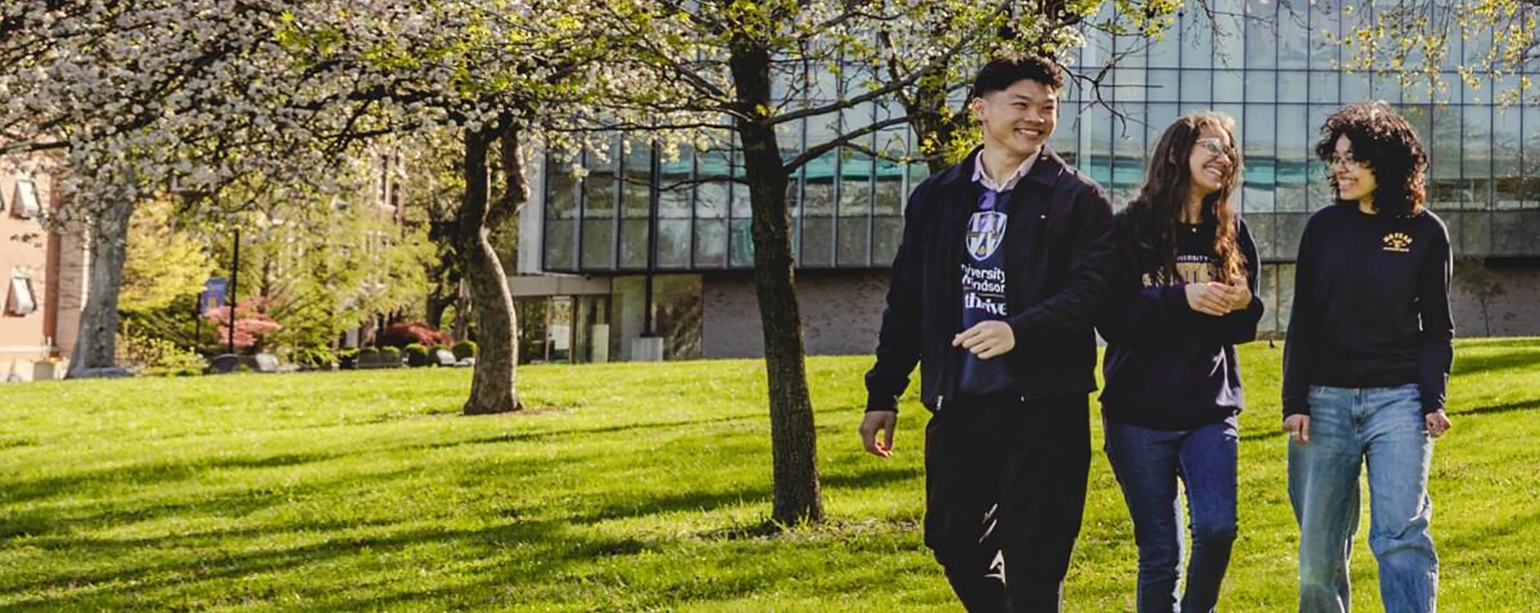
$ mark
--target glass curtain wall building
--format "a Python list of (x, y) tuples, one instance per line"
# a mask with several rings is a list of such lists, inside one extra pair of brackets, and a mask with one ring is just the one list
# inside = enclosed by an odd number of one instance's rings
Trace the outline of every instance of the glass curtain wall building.
[[(1332, 203), (1323, 165), (1312, 154), (1319, 126), (1341, 103), (1382, 98), (1399, 107), (1418, 129), (1432, 160), (1429, 206), (1447, 221), (1457, 255), (1517, 259), (1540, 257), (1540, 103), (1498, 104), (1498, 92), (1516, 90), (1520, 76), (1469, 84), (1459, 78), (1458, 63), (1484, 56), (1492, 41), (1454, 35), (1444, 77), (1449, 89), (1430, 95), (1425, 86), (1403, 88), (1397, 77), (1343, 70), (1343, 49), (1332, 41), (1352, 31), (1362, 10), (1345, 11), (1342, 0), (1284, 3), (1273, 0), (1215, 0), (1220, 37), (1201, 11), (1187, 10), (1159, 42), (1099, 35), (1073, 54), (1073, 66), (1099, 66), (1110, 56), (1126, 54), (1098, 92), (1111, 109), (1091, 103), (1096, 96), (1078, 81), (1067, 87), (1051, 148), (1102, 185), (1118, 208), (1130, 201), (1141, 183), (1147, 154), (1166, 125), (1182, 114), (1211, 109), (1236, 118), (1246, 169), (1239, 204), (1265, 260), (1263, 286), (1269, 314), (1262, 328), (1272, 334), (1286, 328), (1292, 293), (1292, 263), (1304, 222), (1312, 212)], [(588, 151), (576, 161), (588, 170), (583, 179), (552, 159), (544, 167), (542, 221), (525, 236), (541, 242), (542, 271), (614, 278), (616, 287), (634, 287), (649, 275), (675, 277), (665, 285), (695, 293), (683, 297), (648, 294), (651, 314), (681, 300), (697, 305), (704, 330), (689, 331), (698, 346), (681, 345), (671, 357), (712, 356), (712, 283), (741, 284), (752, 264), (747, 188), (730, 178), (743, 175), (739, 153), (725, 134), (719, 147), (668, 160), (650, 148), (616, 140), (605, 156)], [(899, 240), (905, 196), (929, 174), (924, 164), (899, 164), (847, 151), (831, 153), (797, 171), (789, 187), (794, 255), (800, 271), (873, 276), (889, 265)], [(896, 110), (879, 102), (783, 126), (781, 145), (790, 156), (845, 130), (885, 119)], [(870, 351), (883, 293), (843, 299), (866, 310), (870, 328), (850, 333), (848, 353)], [(899, 127), (867, 137), (863, 145), (901, 155), (915, 150), (915, 136)], [(837, 99), (842, 84), (827, 73), (802, 74), (814, 103)], [(624, 356), (623, 335), (612, 335), (613, 355)], [(757, 324), (757, 314), (738, 322)]]

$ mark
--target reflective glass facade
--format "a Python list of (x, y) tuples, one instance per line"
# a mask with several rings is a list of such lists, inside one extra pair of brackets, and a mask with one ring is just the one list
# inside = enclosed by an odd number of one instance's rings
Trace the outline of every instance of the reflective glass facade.
[[(1455, 62), (1485, 54), (1492, 41), (1455, 35), (1445, 78), (1450, 88), (1431, 97), (1425, 88), (1403, 89), (1395, 78), (1340, 70), (1341, 50), (1327, 39), (1352, 31), (1363, 7), (1344, 13), (1342, 0), (1284, 3), (1268, 0), (1214, 0), (1223, 34), (1217, 40), (1202, 11), (1187, 11), (1159, 43), (1098, 35), (1074, 57), (1076, 66), (1098, 66), (1113, 54), (1129, 53), (1102, 87), (1102, 96), (1118, 113), (1089, 105), (1090, 92), (1068, 86), (1051, 147), (1106, 188), (1117, 208), (1130, 200), (1141, 182), (1147, 153), (1167, 123), (1186, 113), (1210, 108), (1236, 118), (1247, 169), (1239, 204), (1268, 266), (1263, 281), (1272, 314), (1263, 327), (1280, 330), (1286, 321), (1293, 274), (1289, 268), (1307, 215), (1331, 203), (1324, 166), (1311, 154), (1322, 120), (1344, 102), (1378, 97), (1397, 105), (1416, 126), (1432, 158), (1428, 205), (1447, 221), (1457, 254), (1506, 257), (1540, 256), (1540, 104), (1499, 105), (1496, 92), (1517, 88), (1518, 76), (1471, 86), (1458, 78)], [(585, 154), (586, 179), (574, 179), (568, 167), (546, 166), (543, 269), (554, 272), (605, 273), (747, 269), (752, 267), (747, 189), (729, 178), (743, 174), (737, 152), (726, 137), (723, 148), (696, 152), (680, 160), (661, 160), (655, 151), (616, 143), (605, 164)], [(848, 152), (830, 154), (797, 171), (789, 188), (794, 254), (802, 268), (868, 268), (888, 266), (899, 241), (904, 197), (929, 173), (922, 164), (901, 165)], [(838, 131), (887, 118), (893, 111), (883, 104), (869, 104), (840, 113), (783, 126), (782, 147), (790, 157)], [(900, 155), (914, 149), (915, 137), (906, 129), (892, 129), (865, 138), (863, 145)], [(828, 74), (812, 74), (814, 102), (832, 101), (842, 85)]]

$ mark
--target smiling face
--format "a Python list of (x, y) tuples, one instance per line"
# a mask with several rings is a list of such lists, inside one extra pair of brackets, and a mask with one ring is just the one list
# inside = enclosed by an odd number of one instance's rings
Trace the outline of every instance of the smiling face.
[(1190, 193), (1201, 199), (1223, 188), (1235, 168), (1232, 153), (1233, 144), (1228, 133), (1224, 130), (1211, 126), (1205, 125), (1193, 146), (1188, 159), (1190, 182)]
[(1330, 171), (1335, 180), (1339, 198), (1346, 201), (1359, 202), (1371, 201), (1377, 187), (1376, 178), (1372, 168), (1354, 156), (1352, 144), (1346, 135), (1341, 135), (1336, 141), (1332, 160), (1330, 166)]
[(1057, 115), (1057, 92), (1050, 86), (1032, 79), (1022, 79), (1003, 90), (993, 91), (974, 99), (969, 106), (973, 115), (981, 124), (985, 146), (1010, 154), (1014, 158), (1024, 159), (1038, 152), (1055, 130)]

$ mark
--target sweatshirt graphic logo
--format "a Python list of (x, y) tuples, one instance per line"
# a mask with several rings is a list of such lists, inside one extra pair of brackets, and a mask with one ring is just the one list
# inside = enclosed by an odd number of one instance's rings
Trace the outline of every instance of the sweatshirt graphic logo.
[(1385, 235), (1382, 239), (1383, 250), (1400, 253), (1408, 253), (1413, 240), (1409, 235), (1401, 232), (1393, 232)]
[(982, 261), (993, 255), (1002, 242), (1006, 227), (1007, 217), (1005, 213), (993, 211), (980, 211), (973, 214), (969, 222), (969, 229), (966, 236), (966, 245), (970, 254), (975, 261)]

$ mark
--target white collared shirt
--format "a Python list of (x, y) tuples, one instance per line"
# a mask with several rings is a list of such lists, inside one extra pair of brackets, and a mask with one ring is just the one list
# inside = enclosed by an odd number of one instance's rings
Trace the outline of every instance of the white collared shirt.
[(1005, 179), (1003, 183), (998, 183), (989, 176), (985, 169), (982, 150), (975, 158), (975, 165), (972, 180), (979, 183), (986, 188), (999, 193), (1011, 190), (1017, 185), (1022, 178), (1026, 176), (1042, 152), (1041, 146), (1038, 151), (1029, 157), (1010, 174)]

